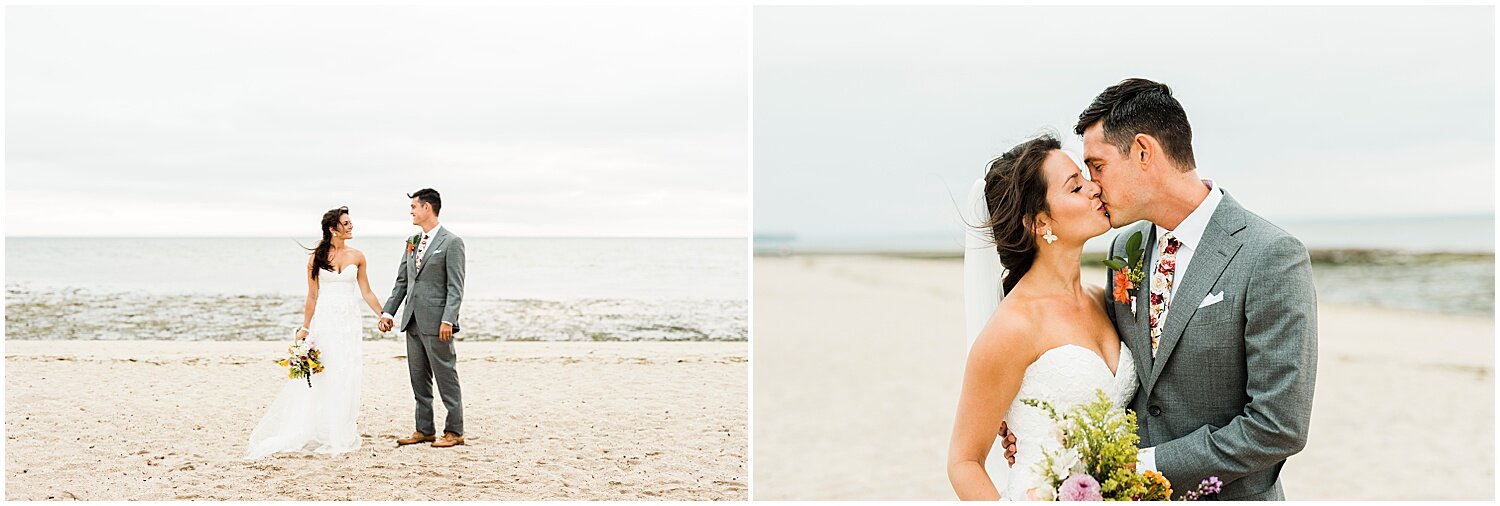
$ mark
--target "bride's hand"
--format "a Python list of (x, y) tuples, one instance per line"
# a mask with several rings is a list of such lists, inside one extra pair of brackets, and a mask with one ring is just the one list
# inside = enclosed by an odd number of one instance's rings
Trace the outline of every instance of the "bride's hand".
[(295, 340), (300, 341), (306, 338), (309, 334), (307, 329), (299, 329), (296, 335)]

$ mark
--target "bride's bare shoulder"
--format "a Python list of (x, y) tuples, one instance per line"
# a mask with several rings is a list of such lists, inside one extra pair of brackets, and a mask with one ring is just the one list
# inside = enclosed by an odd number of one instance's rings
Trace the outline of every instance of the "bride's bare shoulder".
[(1035, 306), (1022, 297), (1007, 297), (1001, 301), (986, 325), (981, 331), (970, 352), (971, 356), (992, 357), (1003, 357), (1009, 360), (1030, 355), (1035, 345), (1034, 337), (1037, 333)]

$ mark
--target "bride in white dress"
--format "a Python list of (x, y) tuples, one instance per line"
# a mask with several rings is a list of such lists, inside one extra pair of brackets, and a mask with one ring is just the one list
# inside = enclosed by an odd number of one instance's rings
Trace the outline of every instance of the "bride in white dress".
[[(1044, 449), (1055, 452), (1060, 446), (1051, 432), (1052, 422), (1045, 412), (1022, 404), (1021, 399), (1035, 398), (1049, 402), (1060, 411), (1096, 400), (1101, 389), (1120, 407), (1127, 405), (1138, 387), (1133, 356), (1117, 335), (1105, 312), (1106, 297), (1101, 287), (1082, 284), (1079, 270), (1084, 242), (1109, 231), (1110, 225), (1098, 186), (1087, 179), (1053, 136), (1042, 136), (1016, 146), (990, 164), (988, 172), (971, 193), (972, 217), (980, 228), (971, 231), (965, 268), (971, 346), (949, 451), (948, 476), (960, 499), (1006, 500), (1051, 499), (1050, 490), (1038, 490), (1036, 468)], [(1007, 472), (1003, 446), (996, 438), (1003, 421), (1017, 440), (1015, 463)], [(998, 487), (990, 474), (995, 471), (1004, 478)]]
[[(246, 458), (257, 459), (279, 452), (305, 451), (310, 445), (316, 453), (338, 454), (357, 449), (361, 443), (357, 423), (360, 401), (362, 328), (359, 306), (361, 300), (378, 316), (381, 308), (367, 281), (365, 255), (358, 250), (344, 245), (352, 236), (353, 226), (346, 206), (326, 212), (321, 221), (323, 236), (307, 266), (308, 290), (302, 328), (297, 331), (296, 339), (308, 339), (318, 347), (325, 370), (311, 377), (311, 388), (303, 378), (285, 380), (281, 391), (250, 436)], [(273, 377), (274, 371), (267, 369), (267, 377)]]

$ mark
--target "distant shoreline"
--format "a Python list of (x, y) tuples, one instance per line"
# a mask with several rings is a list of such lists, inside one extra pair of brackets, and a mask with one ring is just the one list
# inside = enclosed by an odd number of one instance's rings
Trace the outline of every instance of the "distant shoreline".
[[(291, 331), (302, 323), (305, 297), (300, 295), (118, 292), (97, 292), (84, 287), (41, 287), (9, 282), (6, 287), (6, 339), (15, 341), (140, 340), (185, 341), (276, 341), (288, 339)], [(748, 301), (733, 299), (583, 299), (565, 300), (480, 298), (464, 302), (461, 338), (468, 342), (748, 342)], [(399, 333), (375, 331), (375, 315), (361, 312), (362, 339), (368, 341), (396, 340)]]
[[(194, 239), (289, 239), (293, 240), (311, 238), (316, 241), (316, 236), (310, 235), (198, 236), (132, 236), (128, 235), (112, 236), (71, 236), (21, 235), (19, 236), (5, 236), (6, 240), (15, 239), (128, 239), (134, 240), (145, 239), (169, 239), (173, 240)], [(671, 240), (749, 240), (748, 236), (520, 236), (498, 235), (477, 235), (465, 234), (464, 237), (470, 239), (544, 239), (548, 240), (587, 239), (632, 239)], [(354, 239), (405, 239), (411, 235), (359, 235)]]
[[(1334, 249), (1312, 249), (1308, 251), (1311, 261), (1315, 264), (1341, 265), (1350, 264), (1432, 264), (1458, 262), (1495, 261), (1495, 252), (1419, 252), (1389, 249), (1338, 248)], [(962, 252), (946, 251), (843, 251), (816, 250), (781, 252), (756, 250), (754, 256), (768, 258), (798, 256), (832, 257), (841, 256), (868, 256), (892, 258), (932, 260), (944, 260), (961, 259), (965, 256)], [(1105, 258), (1106, 253), (1101, 251), (1086, 251), (1081, 262), (1085, 265), (1096, 265)]]
[[(1318, 249), (1309, 251), (1319, 302), (1382, 310), (1397, 309), (1433, 314), (1482, 316), (1492, 318), (1495, 313), (1495, 255), (1491, 253), (1440, 253), (1350, 249)], [(799, 265), (867, 265), (884, 261), (886, 265), (930, 266), (951, 270), (954, 278), (944, 282), (956, 285), (964, 265), (962, 254), (946, 251), (912, 252), (875, 252), (863, 253), (801, 252), (784, 255), (758, 253), (755, 259), (757, 266), (800, 259)], [(1101, 277), (1104, 270), (1102, 252), (1086, 252), (1079, 267)], [(757, 277), (757, 284), (765, 282)]]
[[(1410, 259), (1408, 253), (1495, 254), (1495, 215), (1487, 213), (1428, 216), (1298, 219), (1272, 220), (1275, 225), (1300, 240), (1315, 255), (1315, 262), (1324, 260), (1338, 262), (1376, 257)], [(835, 231), (805, 232), (762, 230), (754, 235), (754, 250), (758, 253), (797, 252), (820, 253), (875, 253), (924, 258), (958, 257), (966, 248), (965, 226), (951, 226), (943, 229), (870, 231)], [(1102, 254), (1123, 228), (1116, 228), (1089, 239), (1084, 246), (1085, 254)]]

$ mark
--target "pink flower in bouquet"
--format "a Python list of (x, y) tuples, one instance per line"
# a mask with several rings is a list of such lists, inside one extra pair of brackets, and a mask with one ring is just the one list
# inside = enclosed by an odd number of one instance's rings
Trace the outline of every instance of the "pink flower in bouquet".
[(1189, 492), (1185, 495), (1185, 500), (1198, 500), (1203, 497), (1217, 494), (1222, 491), (1223, 482), (1216, 476), (1211, 476), (1201, 482), (1196, 490)]
[(1088, 474), (1074, 474), (1064, 481), (1059, 488), (1057, 499), (1061, 501), (1103, 501), (1101, 489), (1098, 481)]

